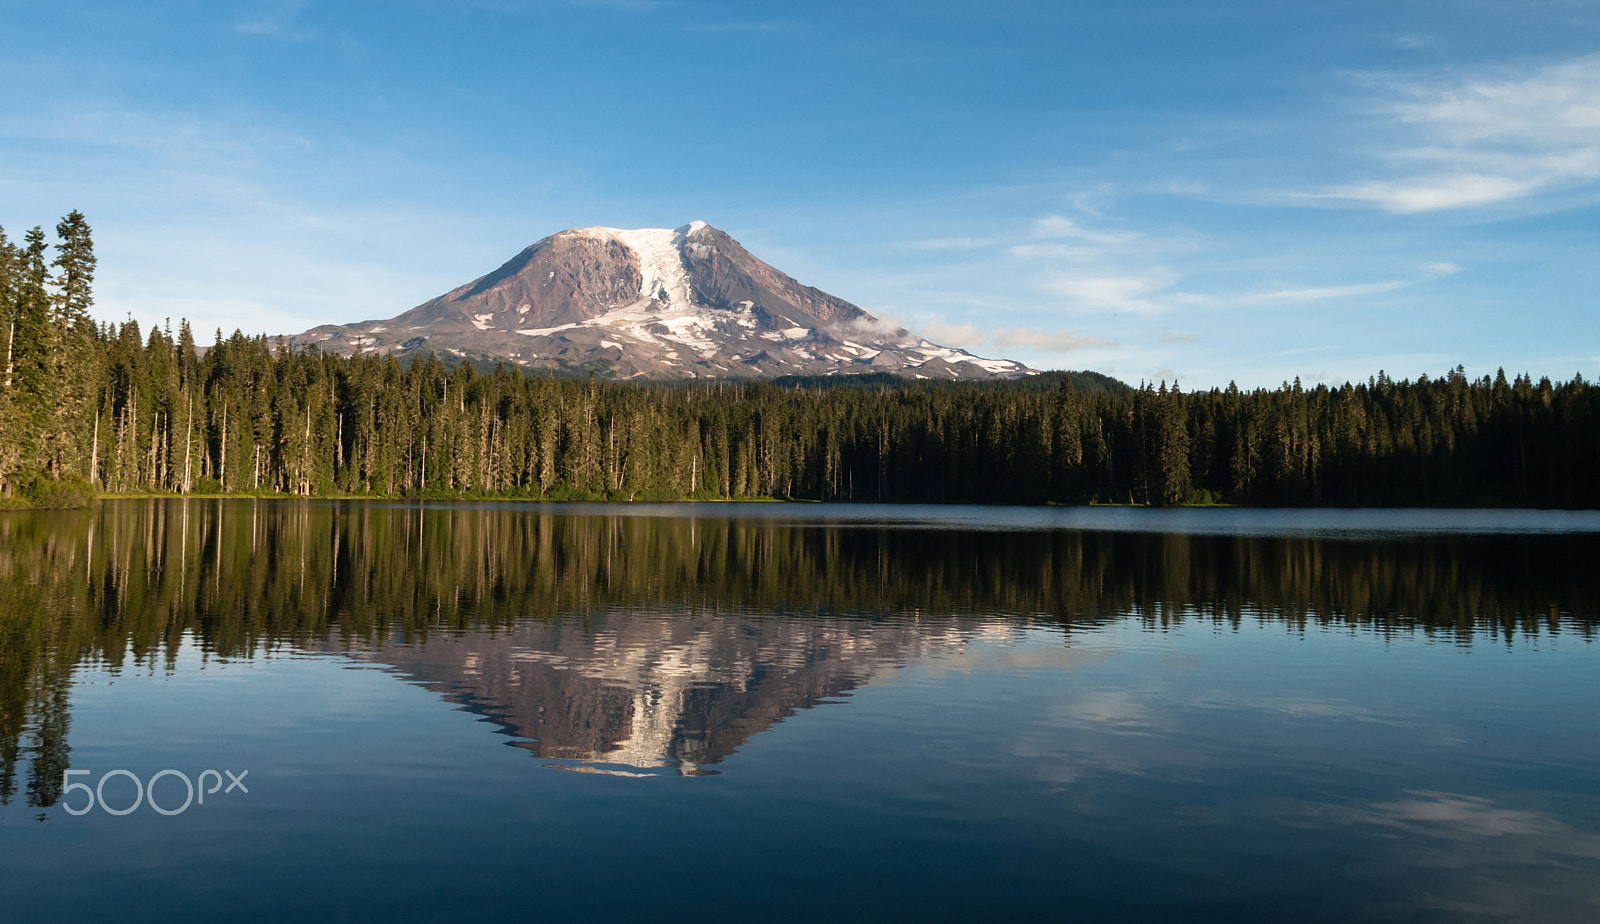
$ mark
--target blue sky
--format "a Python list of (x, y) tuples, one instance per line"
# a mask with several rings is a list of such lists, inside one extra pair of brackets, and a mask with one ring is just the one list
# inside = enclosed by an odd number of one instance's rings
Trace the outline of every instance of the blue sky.
[(787, 2), (701, 0), (29, 3), (0, 1), (0, 222), (12, 236), (81, 208), (96, 231), (98, 316), (110, 320), (190, 317), (205, 341), (214, 327), (287, 334), (321, 323), (391, 316), (488, 271), (537, 238), (569, 226), (668, 227), (705, 219), (791, 275), (944, 342), (1046, 368), (1097, 368), (1131, 381), (1179, 378), (1185, 388), (1348, 380), (1504, 369), (1562, 378), (1600, 373), (1600, 3), (1478, 0), (1442, 2)]

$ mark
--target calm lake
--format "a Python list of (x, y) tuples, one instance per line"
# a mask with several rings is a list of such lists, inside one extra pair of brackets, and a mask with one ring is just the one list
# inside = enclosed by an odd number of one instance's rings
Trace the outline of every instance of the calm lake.
[(89, 512), (0, 512), (0, 904), (7, 920), (461, 920), (481, 917), (748, 920), (1596, 921), (1600, 907), (1600, 514), (1526, 511), (1272, 511), (709, 504), (615, 506), (110, 499)]

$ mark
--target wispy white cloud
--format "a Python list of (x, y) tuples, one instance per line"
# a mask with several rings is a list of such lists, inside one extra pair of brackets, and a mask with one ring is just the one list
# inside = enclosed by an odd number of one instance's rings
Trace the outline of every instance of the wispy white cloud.
[(1593, 55), (1520, 73), (1502, 73), (1449, 86), (1372, 78), (1384, 97), (1375, 110), (1407, 136), (1383, 155), (1397, 167), (1395, 177), (1359, 181), (1291, 195), (1291, 200), (1362, 205), (1402, 213), (1485, 206), (1600, 180), (1600, 55)]
[(853, 319), (844, 326), (847, 335), (851, 332), (858, 332), (872, 336), (894, 336), (902, 333), (906, 325), (902, 319), (889, 312), (878, 311), (874, 314)]
[(1100, 254), (1072, 248), (1012, 247), (1011, 254), (1051, 259), (1054, 264), (1041, 275), (1038, 285), (1042, 290), (1065, 301), (1068, 307), (1082, 311), (1156, 315), (1183, 309), (1213, 309), (1275, 305), (1289, 305), (1384, 294), (1453, 275), (1461, 269), (1453, 263), (1439, 262), (1425, 264), (1417, 275), (1407, 278), (1318, 286), (1287, 285), (1264, 290), (1228, 293), (1190, 291), (1180, 286), (1184, 275), (1163, 265), (1151, 265), (1131, 268), (1094, 262)]
[(1090, 224), (1056, 213), (1035, 219), (1027, 237), (1006, 247), (1004, 255), (1022, 263), (1025, 275), (1037, 290), (1047, 294), (1061, 308), (1081, 312), (1156, 314), (1176, 308), (1209, 305), (1207, 297), (1177, 289), (1183, 276), (1165, 264), (1165, 257), (1204, 248), (1191, 236), (1154, 235), (1124, 227), (1117, 227), (1102, 214)]
[(1333, 286), (1287, 288), (1247, 294), (1234, 299), (1235, 303), (1248, 305), (1269, 304), (1292, 304), (1379, 294), (1396, 291), (1416, 284), (1446, 277), (1459, 272), (1460, 268), (1454, 264), (1446, 262), (1436, 262), (1425, 265), (1423, 273), (1415, 278)]
[(1149, 314), (1160, 313), (1169, 307), (1168, 297), (1183, 294), (1173, 292), (1173, 286), (1180, 280), (1178, 274), (1164, 268), (1156, 267), (1137, 273), (1118, 275), (1085, 274), (1057, 271), (1047, 274), (1044, 285), (1047, 291), (1066, 299), (1076, 307), (1095, 310)]
[(1383, 282), (1324, 287), (1285, 289), (1254, 294), (1240, 300), (1248, 304), (1283, 303), (1299, 303), (1377, 294), (1398, 290), (1413, 283), (1406, 280), (1393, 280)]
[(1072, 220), (1060, 215), (1050, 215), (1036, 221), (1034, 232), (1036, 237), (1050, 239), (1064, 238), (1084, 241), (1092, 244), (1105, 245), (1114, 245), (1130, 243), (1140, 237), (1139, 233), (1127, 231), (1108, 231), (1085, 228)]
[(1088, 257), (1101, 253), (1103, 248), (1123, 248), (1142, 240), (1142, 235), (1134, 231), (1086, 227), (1070, 218), (1057, 214), (1053, 214), (1037, 219), (1028, 233), (999, 236), (952, 236), (906, 242), (905, 247), (917, 250), (974, 250), (991, 247), (1005, 247), (1012, 255), (1028, 257), (1066, 258)]
[(1105, 205), (1112, 195), (1113, 188), (1110, 184), (1102, 183), (1090, 189), (1078, 191), (1069, 195), (1066, 199), (1072, 207), (1082, 213), (1095, 218), (1103, 217)]
[(1018, 244), (1007, 248), (1007, 253), (1017, 257), (1063, 261), (1074, 261), (1079, 262), (1095, 259), (1104, 255), (1103, 248), (1054, 242)]
[[(1410, 276), (1310, 285), (1284, 281), (1255, 289), (1220, 289), (1215, 282), (1203, 287), (1188, 277), (1193, 267), (1183, 256), (1208, 247), (1193, 237), (1153, 235), (1123, 227), (1107, 227), (1111, 222), (1101, 220), (1086, 224), (1057, 213), (1033, 220), (1029, 238), (1006, 246), (1004, 254), (1021, 265), (1020, 277), (1046, 296), (1044, 307), (1075, 314), (1158, 315), (1198, 310), (1208, 311), (1276, 305), (1284, 306), (1385, 294), (1455, 274), (1461, 267), (1449, 262), (1425, 262)], [(1162, 338), (1159, 343), (1191, 342)]]
[(1450, 175), (1434, 175), (1399, 181), (1373, 181), (1337, 187), (1318, 193), (1296, 194), (1298, 198), (1328, 200), (1370, 204), (1398, 214), (1488, 205), (1531, 194), (1546, 184), (1544, 180), (1520, 179), (1476, 173), (1459, 173)]

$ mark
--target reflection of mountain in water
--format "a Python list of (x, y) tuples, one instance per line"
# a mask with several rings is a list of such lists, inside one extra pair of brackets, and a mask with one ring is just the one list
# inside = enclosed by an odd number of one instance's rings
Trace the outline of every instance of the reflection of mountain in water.
[[(53, 805), (69, 762), (70, 673), (80, 661), (173, 668), (185, 638), (220, 656), (249, 657), (278, 646), (363, 650), (422, 679), (451, 684), (451, 695), (500, 720), (541, 756), (576, 755), (697, 766), (713, 762), (787, 712), (854, 687), (966, 626), (1050, 622), (1077, 632), (1132, 618), (1153, 629), (1190, 620), (1226, 627), (1257, 619), (1297, 631), (1311, 623), (1382, 632), (1423, 632), (1466, 645), (1503, 636), (1575, 632), (1591, 638), (1600, 626), (1599, 535), (1418, 536), (1384, 539), (1120, 533), (1054, 529), (899, 528), (867, 519), (872, 508), (848, 507), (857, 522), (828, 521), (829, 507), (796, 507), (790, 523), (740, 515), (738, 505), (684, 505), (681, 516), (632, 516), (544, 505), (153, 499), (105, 502), (93, 511), (0, 513), (0, 803), (24, 789), (31, 805)], [(501, 641), (468, 641), (465, 631), (499, 630)]]
[(542, 758), (643, 769), (672, 768), (687, 776), (726, 758), (749, 738), (791, 714), (869, 682), (880, 671), (919, 657), (936, 646), (959, 646), (971, 630), (970, 621), (854, 620), (726, 615), (613, 613), (584, 620), (564, 619), (523, 624), (504, 632), (437, 635), (420, 644), (390, 644), (354, 657), (393, 666), (410, 677), (442, 691), (447, 699), (499, 724), (523, 746)]

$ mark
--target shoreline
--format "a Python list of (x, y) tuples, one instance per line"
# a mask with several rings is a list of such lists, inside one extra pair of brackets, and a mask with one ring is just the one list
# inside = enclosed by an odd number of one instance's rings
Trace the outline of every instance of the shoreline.
[(1503, 511), (1600, 512), (1600, 508), (1491, 504), (1459, 505), (1383, 504), (1375, 505), (1246, 505), (1226, 503), (1205, 503), (1161, 505), (1097, 501), (1076, 504), (1053, 501), (1037, 504), (932, 501), (914, 500), (860, 500), (764, 497), (678, 497), (674, 498), (534, 497), (510, 495), (402, 495), (356, 494), (294, 495), (289, 494), (140, 492), (99, 494), (90, 504), (82, 507), (25, 506), (0, 504), (0, 512), (85, 509), (99, 502), (157, 499), (296, 501), (350, 501), (438, 503), (502, 503), (528, 505), (586, 504), (623, 507), (668, 504), (726, 504), (875, 506), (904, 507), (1057, 509), (1070, 510), (1105, 509), (1149, 510), (1303, 511), (1389, 511), (1412, 510), (1435, 511)]

